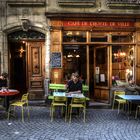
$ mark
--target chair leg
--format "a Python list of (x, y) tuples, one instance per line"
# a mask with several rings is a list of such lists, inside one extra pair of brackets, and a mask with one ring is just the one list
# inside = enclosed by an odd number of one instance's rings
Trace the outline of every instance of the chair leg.
[(118, 105), (118, 115), (120, 111), (120, 102)]
[(139, 111), (139, 106), (137, 106), (136, 110), (135, 119), (137, 119), (138, 109)]
[(65, 123), (67, 119), (67, 105), (65, 108)]
[(10, 118), (10, 114), (11, 106), (9, 106), (8, 113), (8, 122)]
[(69, 111), (70, 114), (69, 119), (69, 123), (71, 123), (71, 119), (72, 111), (72, 107), (70, 107), (70, 113)]
[(22, 109), (22, 122), (24, 122), (24, 113), (23, 106), (21, 107)]
[(132, 102), (130, 102), (130, 113), (131, 115), (132, 107)]
[(54, 107), (52, 107), (51, 118), (51, 123), (53, 121), (54, 111)]
[(84, 114), (84, 124), (85, 122), (86, 110), (87, 109), (83, 108)]
[(113, 98), (112, 111), (114, 108), (115, 102), (115, 98)]
[(29, 108), (27, 105), (28, 117), (28, 121), (30, 117)]
[(50, 118), (52, 114), (52, 104), (50, 107)]
[(70, 106), (68, 106), (68, 114), (67, 115), (69, 119), (70, 111)]
[(123, 111), (125, 111), (125, 104), (123, 104)]

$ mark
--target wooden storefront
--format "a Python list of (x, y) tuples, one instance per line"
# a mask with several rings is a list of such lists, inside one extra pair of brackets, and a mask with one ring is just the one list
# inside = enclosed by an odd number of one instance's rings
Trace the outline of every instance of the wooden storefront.
[[(126, 75), (126, 71), (130, 70), (133, 77), (137, 84), (140, 82), (140, 75), (139, 77), (140, 69), (140, 55), (139, 57), (140, 49), (140, 22), (138, 16), (124, 15), (103, 15), (81, 14), (66, 14), (46, 13), (46, 17), (50, 20), (49, 23), (51, 35), (51, 53), (60, 53), (59, 61), (60, 65), (55, 67), (51, 67), (51, 76), (50, 78), (52, 83), (65, 83), (67, 77), (71, 72), (78, 71), (80, 75), (84, 76), (85, 84), (89, 85), (90, 89), (89, 94), (90, 97), (105, 103), (110, 103), (110, 89), (112, 86), (112, 77), (118, 75), (119, 79), (124, 82), (127, 82)], [(70, 54), (72, 49), (73, 47), (73, 54)], [(79, 51), (79, 53), (75, 53)]]

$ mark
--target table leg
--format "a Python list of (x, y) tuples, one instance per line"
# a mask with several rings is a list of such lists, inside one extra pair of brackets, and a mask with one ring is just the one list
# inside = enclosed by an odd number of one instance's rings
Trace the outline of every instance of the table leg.
[(5, 96), (4, 101), (4, 106), (6, 109), (6, 111), (8, 111), (9, 105), (9, 97), (7, 96)]

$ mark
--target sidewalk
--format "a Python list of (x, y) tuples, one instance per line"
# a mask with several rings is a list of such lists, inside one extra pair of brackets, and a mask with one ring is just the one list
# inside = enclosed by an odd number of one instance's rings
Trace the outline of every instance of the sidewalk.
[[(8, 120), (7, 122), (6, 116), (1, 114), (0, 117), (0, 140), (140, 140), (140, 119), (136, 120), (132, 117), (129, 121), (128, 119), (124, 113), (122, 111), (118, 116), (117, 111), (118, 110), (104, 109), (95, 109), (91, 108), (87, 109), (86, 119), (86, 123), (84, 124), (82, 120), (82, 118), (78, 118), (78, 116), (73, 116), (72, 118), (72, 122), (70, 125), (69, 123), (64, 121), (64, 119), (59, 116), (55, 117), (53, 122), (50, 121), (49, 107), (43, 105), (44, 103), (40, 106), (36, 106), (36, 105), (32, 103), (33, 104), (29, 103), (33, 106), (30, 107), (30, 121), (28, 121), (27, 116), (26, 114), (25, 117), (25, 121), (26, 122), (22, 123), (20, 115), (20, 108), (18, 111), (18, 118), (11, 118), (9, 123)], [(140, 118), (140, 114), (139, 117), (137, 118)]]

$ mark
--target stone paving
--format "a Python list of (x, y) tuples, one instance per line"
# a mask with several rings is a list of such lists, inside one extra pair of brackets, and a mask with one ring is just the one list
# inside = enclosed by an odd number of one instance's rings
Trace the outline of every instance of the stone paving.
[(55, 116), (54, 120), (52, 123), (50, 120), (49, 111), (49, 107), (41, 106), (34, 106), (30, 107), (30, 119), (28, 122), (27, 115), (25, 115), (25, 121), (26, 122), (22, 123), (19, 109), (17, 113), (19, 115), (15, 118), (11, 118), (8, 122), (4, 113), (0, 113), (0, 140), (140, 140), (140, 121), (139, 119), (135, 120), (132, 116), (129, 121), (127, 117), (122, 111), (118, 116), (117, 114), (117, 110), (105, 109), (87, 109), (86, 119), (86, 123), (84, 124), (82, 120), (82, 119), (77, 116), (73, 116), (72, 118), (72, 122), (70, 125), (69, 123), (64, 121), (64, 119), (59, 116)]

